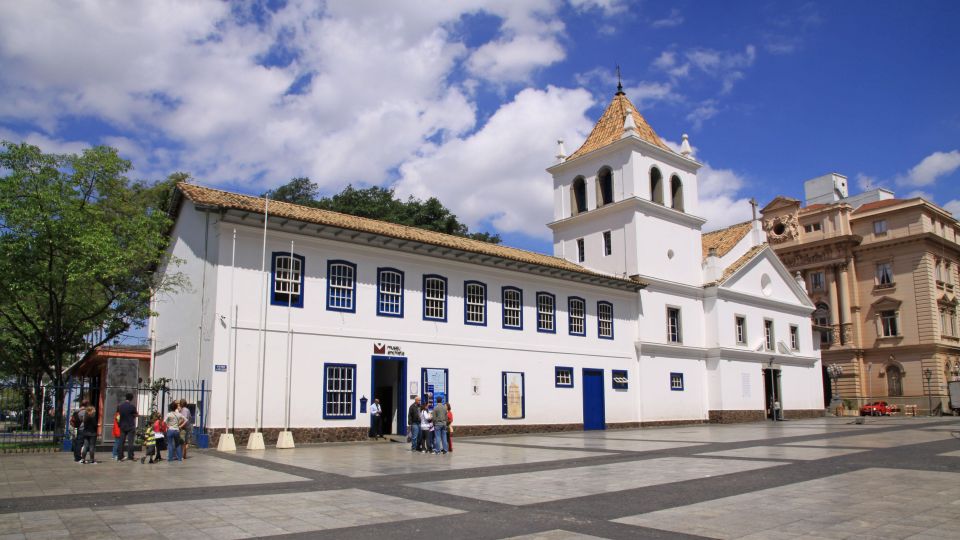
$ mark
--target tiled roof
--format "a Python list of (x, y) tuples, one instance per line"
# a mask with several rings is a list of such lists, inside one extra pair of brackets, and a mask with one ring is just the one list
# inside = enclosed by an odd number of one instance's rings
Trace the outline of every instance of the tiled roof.
[[(379, 235), (475, 253), (582, 274), (596, 276), (611, 280), (629, 283), (633, 286), (645, 285), (638, 281), (593, 271), (564, 259), (533, 252), (417, 228), (284, 202), (270, 200), (268, 209), (270, 217), (276, 217)], [(265, 207), (265, 199), (201, 186), (189, 183), (178, 183), (177, 187), (185, 197), (196, 204), (263, 214)]]
[(903, 199), (888, 199), (877, 201), (872, 202), (864, 204), (857, 208), (853, 213), (855, 214), (899, 204), (906, 201)]
[(672, 151), (657, 135), (652, 128), (624, 94), (617, 93), (581, 147), (567, 157), (568, 160), (576, 158), (614, 142), (622, 136), (624, 120), (627, 109), (631, 110), (634, 121), (637, 127), (636, 132), (639, 137), (644, 140), (668, 151)]
[(718, 282), (722, 283), (731, 277), (735, 273), (742, 268), (761, 252), (769, 244), (763, 243), (753, 247), (724, 270), (724, 271)]
[(728, 253), (735, 245), (749, 233), (752, 227), (752, 222), (748, 221), (725, 228), (711, 232), (702, 235), (702, 255), (704, 258), (708, 255), (710, 248), (716, 248), (718, 257), (722, 257)]
[(830, 204), (817, 203), (809, 205), (800, 209), (799, 212), (802, 213), (811, 212), (832, 206), (834, 206)]

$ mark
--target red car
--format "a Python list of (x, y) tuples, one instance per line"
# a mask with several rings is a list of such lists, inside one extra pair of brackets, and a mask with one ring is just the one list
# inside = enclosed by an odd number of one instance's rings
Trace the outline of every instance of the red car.
[(860, 408), (860, 416), (883, 416), (888, 415), (897, 410), (895, 406), (890, 406), (884, 401), (879, 401), (865, 405)]

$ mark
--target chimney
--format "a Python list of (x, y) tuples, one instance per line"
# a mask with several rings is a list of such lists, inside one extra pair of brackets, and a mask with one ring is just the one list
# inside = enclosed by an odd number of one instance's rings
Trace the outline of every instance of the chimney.
[(708, 249), (708, 253), (703, 264), (703, 275), (704, 283), (711, 283), (719, 280), (722, 274), (722, 268), (720, 268), (720, 259), (718, 256), (716, 248), (712, 247)]

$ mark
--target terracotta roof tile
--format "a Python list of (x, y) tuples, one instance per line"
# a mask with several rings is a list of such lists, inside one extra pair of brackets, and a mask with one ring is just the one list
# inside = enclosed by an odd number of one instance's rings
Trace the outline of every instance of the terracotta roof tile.
[(752, 222), (748, 221), (725, 228), (711, 232), (702, 235), (702, 255), (704, 258), (708, 255), (710, 248), (716, 248), (718, 257), (722, 257), (728, 253), (735, 245), (749, 233), (752, 227)]
[(568, 160), (576, 158), (605, 146), (619, 139), (624, 132), (623, 127), (624, 120), (627, 109), (631, 110), (634, 121), (637, 127), (637, 135), (644, 140), (668, 151), (672, 151), (657, 135), (652, 128), (625, 95), (621, 93), (615, 96), (581, 147), (567, 157)]
[(810, 212), (833, 206), (832, 204), (817, 203), (809, 205), (800, 209), (799, 212), (802, 213)]
[(858, 207), (853, 213), (859, 213), (895, 205), (906, 201), (903, 199), (895, 199), (888, 199), (877, 201), (872, 202), (864, 204)]
[[(634, 286), (646, 284), (626, 278), (596, 272), (563, 259), (538, 253), (407, 226), (284, 202), (271, 200), (269, 204), (269, 215), (310, 223), (374, 234), (460, 250), (547, 267), (624, 282)], [(179, 183), (177, 187), (186, 198), (197, 204), (246, 211), (263, 215), (266, 199), (201, 186), (189, 183)]]
[(753, 247), (724, 270), (724, 271), (718, 282), (723, 283), (735, 273), (742, 268), (761, 252), (768, 244), (764, 243)]

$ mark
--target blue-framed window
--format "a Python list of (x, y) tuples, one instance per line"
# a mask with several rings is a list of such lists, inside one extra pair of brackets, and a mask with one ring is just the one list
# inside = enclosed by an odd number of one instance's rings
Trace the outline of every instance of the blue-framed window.
[(568, 331), (570, 335), (581, 336), (586, 336), (586, 316), (585, 299), (578, 297), (568, 297)]
[(324, 402), (323, 419), (356, 419), (355, 401), (356, 387), (356, 364), (349, 364), (324, 363), (324, 372), (323, 401)]
[(555, 368), (555, 387), (560, 388), (574, 388), (574, 371), (573, 367), (557, 366)]
[(628, 375), (628, 371), (624, 370), (612, 370), (611, 374), (612, 376), (612, 388), (615, 390), (627, 390), (629, 384)]
[(464, 324), (468, 325), (487, 326), (487, 285), (481, 282), (468, 280), (464, 282)]
[(331, 311), (356, 312), (356, 278), (357, 268), (356, 264), (342, 260), (329, 260), (327, 264), (327, 309)]
[(597, 304), (597, 313), (598, 337), (602, 339), (614, 339), (614, 319), (613, 304), (605, 301), (599, 301)]
[(507, 286), (502, 288), (502, 325), (504, 329), (523, 330), (523, 294), (521, 289), (514, 287)]
[(525, 417), (525, 376), (523, 372), (502, 372), (502, 418), (507, 419), (521, 419)]
[(555, 295), (544, 292), (539, 292), (536, 294), (537, 316), (537, 332), (556, 333), (555, 314), (556, 309), (555, 300)]
[(672, 372), (670, 374), (670, 386), (672, 391), (684, 391), (684, 373)]
[(272, 305), (297, 307), (302, 309), (304, 296), (304, 274), (305, 260), (303, 256), (286, 252), (272, 252), (271, 279), (271, 292), (270, 301)]
[(403, 304), (404, 296), (404, 272), (393, 268), (383, 267), (377, 269), (377, 316), (398, 317), (402, 318), (404, 314), (404, 308)]
[(447, 322), (447, 278), (437, 275), (423, 275), (423, 320), (429, 320)]

